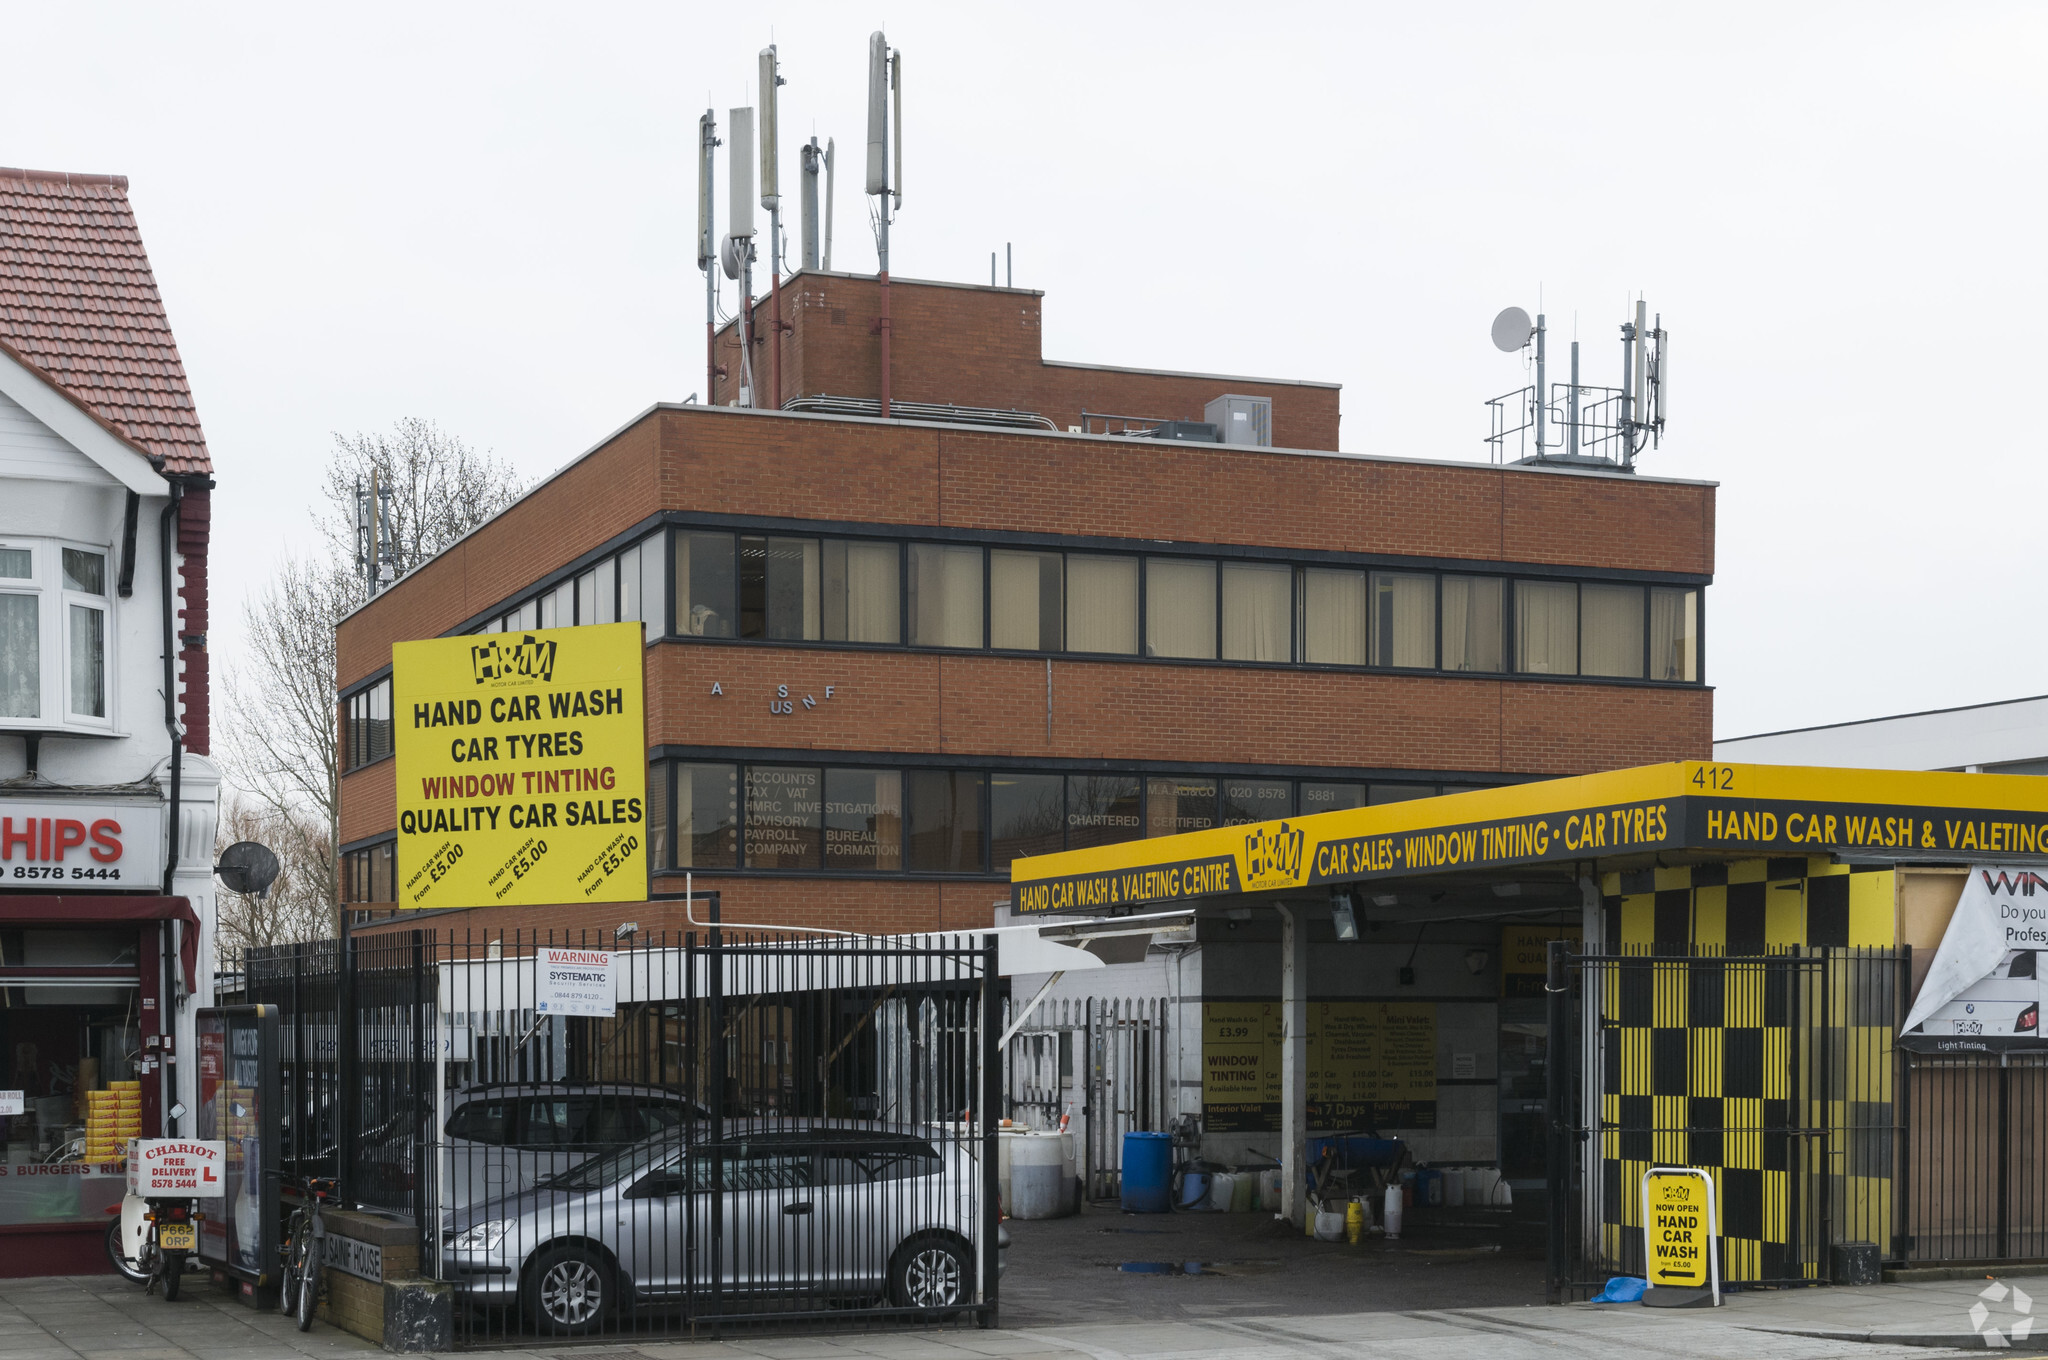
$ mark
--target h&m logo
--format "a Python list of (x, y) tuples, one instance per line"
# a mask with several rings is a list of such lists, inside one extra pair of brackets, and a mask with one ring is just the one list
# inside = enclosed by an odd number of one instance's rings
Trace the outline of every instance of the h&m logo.
[(2023, 870), (2009, 874), (2003, 871), (1981, 870), (1982, 876), (1988, 890), (1997, 894), (2030, 896), (2034, 895), (2037, 889), (2048, 889), (2048, 879), (2033, 871)]
[(515, 644), (502, 637), (470, 647), (475, 683), (482, 684), (490, 681), (517, 678), (550, 681), (556, 657), (557, 643), (552, 640), (540, 643), (530, 633)]
[(1302, 881), (1305, 835), (1300, 829), (1282, 821), (1270, 829), (1257, 828), (1247, 833), (1245, 843), (1245, 886), (1248, 890), (1281, 885), (1295, 886)]

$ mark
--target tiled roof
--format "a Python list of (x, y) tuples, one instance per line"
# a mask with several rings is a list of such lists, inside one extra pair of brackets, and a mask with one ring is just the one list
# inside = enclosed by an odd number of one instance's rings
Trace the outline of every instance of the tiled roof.
[(126, 177), (0, 168), (0, 343), (61, 386), (76, 402), (161, 463), (161, 471), (173, 475), (211, 472), (211, 464), (190, 388), (128, 199)]

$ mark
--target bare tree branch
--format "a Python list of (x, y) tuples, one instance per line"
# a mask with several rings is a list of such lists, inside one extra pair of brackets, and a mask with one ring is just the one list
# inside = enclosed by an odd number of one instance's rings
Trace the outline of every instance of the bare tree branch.
[[(217, 734), (231, 783), (249, 800), (232, 814), (248, 838), (270, 844), (293, 883), (263, 898), (236, 901), (233, 939), (252, 944), (333, 934), (342, 890), (338, 865), (340, 746), (335, 630), (342, 617), (365, 601), (365, 584), (356, 561), (356, 487), (375, 480), (390, 489), (397, 574), (409, 573), (509, 504), (523, 489), (512, 468), (421, 419), (406, 418), (388, 432), (338, 435), (313, 517), (320, 544), (310, 557), (289, 559), (243, 610), (248, 639), (246, 659), (220, 676), (226, 721)], [(223, 942), (229, 944), (229, 897), (222, 896)], [(303, 904), (318, 901), (321, 911), (309, 915)]]

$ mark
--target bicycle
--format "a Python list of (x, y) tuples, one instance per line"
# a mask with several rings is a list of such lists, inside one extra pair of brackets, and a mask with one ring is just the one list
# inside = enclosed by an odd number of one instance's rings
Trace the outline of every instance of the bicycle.
[(311, 1177), (297, 1184), (298, 1202), (290, 1213), (280, 1247), (281, 1263), (280, 1312), (295, 1319), (300, 1332), (310, 1330), (318, 1298), (322, 1268), (319, 1257), (325, 1232), (320, 1206), (334, 1197), (334, 1181)]

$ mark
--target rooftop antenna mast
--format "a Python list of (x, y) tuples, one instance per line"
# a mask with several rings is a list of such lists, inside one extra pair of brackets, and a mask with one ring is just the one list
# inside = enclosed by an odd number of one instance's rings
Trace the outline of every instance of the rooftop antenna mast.
[(813, 272), (819, 269), (819, 224), (818, 181), (821, 168), (822, 152), (815, 135), (800, 149), (801, 185), (800, 204), (801, 210), (800, 247), (802, 271)]
[(754, 340), (753, 296), (751, 290), (751, 270), (755, 257), (754, 108), (748, 107), (729, 110), (729, 223), (723, 249), (723, 266), (727, 277), (740, 282), (741, 311), (735, 327), (740, 350), (738, 407), (753, 407), (756, 403), (751, 357)]
[(362, 573), (366, 599), (373, 597), (396, 580), (397, 557), (392, 518), (393, 490), (373, 467), (368, 489), (358, 479), (355, 489), (356, 517), (356, 566)]
[(889, 226), (902, 201), (901, 52), (888, 46), (884, 32), (876, 31), (870, 37), (865, 193), (877, 198), (875, 221), (879, 271), (880, 309), (878, 329), (880, 340), (880, 415), (887, 419), (890, 414), (892, 336), (889, 295)]
[(705, 398), (707, 405), (715, 402), (717, 369), (715, 348), (718, 253), (716, 244), (713, 185), (715, 148), (721, 144), (716, 135), (716, 123), (713, 110), (708, 108), (699, 120), (699, 148), (700, 152), (697, 245), (697, 265), (706, 275), (707, 368)]
[(771, 410), (781, 408), (781, 354), (784, 325), (780, 302), (780, 283), (782, 268), (782, 236), (780, 226), (778, 111), (778, 88), (787, 82), (780, 76), (776, 45), (772, 44), (760, 52), (760, 204), (769, 214), (771, 285)]
[[(1493, 321), (1492, 337), (1496, 347), (1509, 354), (1534, 347), (1535, 384), (1489, 400), (1491, 431), (1488, 437), (1496, 461), (1506, 461), (1509, 439), (1515, 440), (1518, 463), (1601, 464), (1633, 472), (1636, 456), (1647, 448), (1660, 446), (1666, 414), (1668, 339), (1659, 315), (1652, 325), (1645, 301), (1637, 300), (1633, 320), (1622, 324), (1623, 357), (1621, 385), (1617, 388), (1591, 387), (1581, 383), (1579, 343), (1572, 342), (1570, 380), (1561, 393), (1547, 385), (1546, 320), (1540, 313), (1534, 320), (1520, 307), (1505, 308)], [(1562, 439), (1551, 430), (1560, 396), (1564, 409)]]

